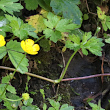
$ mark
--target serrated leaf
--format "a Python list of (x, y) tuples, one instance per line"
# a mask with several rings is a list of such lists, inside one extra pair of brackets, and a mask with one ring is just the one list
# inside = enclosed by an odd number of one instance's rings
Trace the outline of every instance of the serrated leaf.
[(20, 12), (21, 9), (23, 9), (23, 6), (19, 3), (14, 3), (19, 1), (17, 0), (1, 0), (0, 3), (0, 9), (1, 9), (5, 12), (7, 12), (11, 14), (13, 14), (13, 12)]
[(48, 12), (42, 9), (40, 13), (40, 16), (39, 14), (28, 17), (30, 18), (25, 20), (28, 21), (29, 24), (33, 26), (36, 30), (34, 32), (36, 33), (41, 32), (46, 28), (46, 24), (45, 26), (43, 19), (44, 21), (44, 16), (46, 19)]
[(68, 19), (61, 19), (58, 23), (56, 27), (56, 31), (57, 30), (61, 32), (71, 32), (71, 30), (73, 30), (80, 27), (79, 26), (79, 25), (73, 23), (72, 20)]
[(6, 89), (8, 91), (14, 94), (16, 94), (16, 90), (13, 86), (9, 85), (8, 85)]
[(26, 23), (21, 26), (21, 30), (23, 30), (27, 31), (28, 35), (29, 35), (35, 38), (38, 38), (37, 34), (33, 31), (35, 31), (35, 28), (34, 28), (30, 25), (27, 23)]
[(51, 29), (55, 28), (55, 27), (58, 23), (59, 19), (60, 21), (60, 17), (57, 17), (59, 16), (52, 14), (54, 13), (49, 12), (47, 16), (47, 19), (44, 19), (44, 24)]
[[(10, 59), (12, 63), (15, 66), (15, 68), (17, 68), (18, 71), (21, 73), (25, 73), (25, 72), (28, 72), (28, 68), (27, 67), (28, 66), (28, 59), (26, 58), (26, 56), (24, 57), (24, 54), (9, 50), (8, 53)], [(20, 65), (18, 66), (18, 64)], [(24, 57), (24, 58), (23, 57)], [(23, 58), (23, 59), (22, 58)], [(22, 60), (22, 61), (21, 61)], [(21, 62), (21, 63), (20, 62)], [(19, 63), (20, 63), (20, 64)]]
[(29, 35), (35, 38), (39, 38), (38, 37), (34, 31), (35, 31), (35, 28), (34, 28), (30, 25), (28, 23), (24, 23), (23, 20), (19, 19), (21, 18), (16, 18), (15, 16), (5, 15), (8, 20), (10, 21), (10, 25), (12, 29), (13, 34), (21, 39), (21, 40), (24, 39), (28, 38), (28, 34)]
[(80, 40), (81, 40), (79, 36), (71, 35), (69, 35), (69, 39), (71, 40), (67, 40), (65, 45), (66, 47), (74, 50), (79, 49), (80, 49)]
[(7, 53), (6, 47), (5, 46), (1, 46), (3, 47), (0, 47), (0, 59), (2, 59)]
[(61, 40), (61, 33), (58, 31), (54, 31), (50, 29), (46, 28), (43, 32), (45, 34), (46, 38), (50, 38), (50, 40), (56, 43), (60, 38)]
[(33, 10), (37, 9), (38, 5), (38, 1), (37, 3), (38, 0), (24, 0), (24, 1), (26, 5), (26, 9), (29, 10)]
[(15, 41), (17, 40), (12, 41), (14, 40), (10, 40), (6, 45), (7, 50), (10, 51), (8, 50), (13, 51), (15, 51), (24, 53), (23, 49), (21, 47), (20, 42)]
[(11, 79), (9, 75), (8, 75), (4, 77), (3, 77), (1, 82), (4, 83), (9, 83), (10, 79)]
[(61, 15), (62, 14), (64, 18), (71, 19), (72, 19), (74, 23), (80, 25), (82, 21), (82, 14), (78, 6), (77, 6), (80, 2), (80, 0), (51, 0), (51, 1), (50, 5), (55, 13), (55, 14), (59, 15), (60, 14)]
[(59, 110), (60, 106), (60, 103), (55, 101), (51, 99), (49, 99), (49, 104), (50, 102), (51, 106), (55, 108), (55, 110)]
[(71, 35), (73, 36), (70, 35), (68, 40), (66, 42), (65, 46), (68, 48), (72, 49), (77, 50), (81, 48), (84, 55), (88, 55), (88, 51), (86, 50), (88, 50), (92, 53), (98, 56), (101, 56), (102, 54), (101, 50), (102, 52), (102, 48), (100, 47), (104, 46), (104, 43), (102, 43), (102, 39), (101, 38), (93, 37), (92, 38), (91, 32), (89, 32), (84, 34), (82, 40), (79, 36)]

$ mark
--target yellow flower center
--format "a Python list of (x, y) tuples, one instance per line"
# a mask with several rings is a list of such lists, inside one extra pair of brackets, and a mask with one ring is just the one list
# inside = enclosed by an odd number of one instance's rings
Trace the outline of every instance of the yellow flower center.
[(22, 97), (24, 100), (28, 100), (29, 98), (29, 94), (28, 93), (24, 93), (23, 92)]

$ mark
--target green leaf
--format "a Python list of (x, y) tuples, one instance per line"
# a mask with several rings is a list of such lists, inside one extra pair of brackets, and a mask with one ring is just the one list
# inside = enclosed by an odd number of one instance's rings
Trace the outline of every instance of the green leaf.
[(55, 110), (59, 110), (60, 106), (60, 103), (55, 101), (51, 99), (49, 99), (49, 102), (54, 109), (55, 107)]
[(50, 106), (48, 110), (57, 110), (55, 108), (51, 107)]
[(110, 38), (106, 39), (105, 40), (106, 43), (110, 43)]
[(6, 33), (4, 32), (11, 32), (11, 30), (10, 26), (8, 26), (9, 21), (3, 16), (0, 16), (0, 35), (4, 35), (2, 36), (6, 37)]
[[(9, 93), (6, 93), (6, 97), (8, 97), (9, 99), (16, 100), (21, 98), (15, 94), (11, 93), (7, 92)], [(12, 107), (16, 109), (18, 107), (20, 103), (20, 101), (8, 101)]]
[[(26, 58), (26, 56), (24, 57), (24, 54), (20, 53), (19, 53), (22, 50), (18, 48), (18, 50), (19, 52), (13, 51), (14, 49), (13, 50), (8, 50), (8, 55), (9, 55), (9, 57), (14, 66), (15, 66), (15, 68), (17, 68), (18, 71), (20, 71), (22, 73), (28, 72), (28, 68), (27, 67), (28, 66), (28, 59)], [(18, 67), (18, 64), (19, 64), (19, 67)], [(22, 58), (24, 59), (22, 60)], [(15, 47), (16, 48), (16, 47)], [(24, 57), (24, 58), (23, 57)], [(22, 61), (21, 61), (22, 60)], [(20, 62), (21, 62), (21, 63)], [(20, 64), (19, 63), (20, 63)], [(18, 67), (18, 68), (17, 67)]]
[(16, 90), (13, 86), (9, 85), (8, 85), (6, 89), (8, 91), (14, 94), (16, 94)]
[(81, 48), (84, 55), (88, 55), (88, 51), (86, 50), (88, 50), (92, 53), (98, 56), (101, 56), (102, 54), (101, 50), (102, 52), (102, 48), (100, 47), (104, 46), (104, 43), (102, 43), (102, 39), (101, 38), (93, 37), (92, 38), (91, 32), (86, 33), (84, 34), (82, 40), (79, 36), (71, 35), (70, 34), (69, 38), (66, 42), (65, 46), (68, 48), (72, 49), (77, 50)]
[(22, 105), (21, 110), (40, 110), (37, 106), (33, 105), (29, 105), (31, 106), (23, 106)]
[(43, 106), (43, 110), (46, 110), (47, 108), (47, 106), (44, 102)]
[(10, 51), (15, 51), (24, 53), (24, 51), (21, 47), (20, 42), (15, 41), (17, 40), (12, 41), (14, 40), (10, 40), (6, 45), (7, 50)]
[(3, 77), (1, 82), (4, 83), (9, 83), (10, 79), (11, 79), (10, 75), (6, 75), (8, 76)]
[[(75, 36), (75, 35), (69, 35), (69, 38), (70, 40), (67, 40), (65, 45), (68, 48), (72, 49), (72, 50), (80, 49), (80, 41), (81, 40), (79, 36)], [(71, 41), (70, 41), (71, 40)]]
[[(18, 71), (20, 71), (20, 73), (25, 73), (25, 72), (28, 72), (28, 68), (27, 67), (28, 66), (28, 59), (26, 58), (26, 56), (24, 57), (24, 54), (9, 50), (8, 52), (9, 57), (14, 66), (15, 66), (15, 68), (17, 68)], [(22, 58), (23, 58), (23, 61)], [(19, 64), (19, 67), (18, 64)], [(23, 57), (24, 57), (24, 58)], [(21, 60), (22, 60), (22, 61)], [(20, 62), (21, 62), (21, 63)], [(20, 64), (19, 64), (20, 63)]]
[(33, 10), (37, 9), (38, 5), (38, 1), (37, 3), (38, 0), (24, 0), (24, 1), (26, 5), (26, 9), (29, 10)]
[(62, 14), (64, 18), (71, 19), (72, 19), (75, 24), (81, 25), (82, 19), (82, 14), (78, 6), (77, 6), (80, 2), (80, 0), (51, 0), (51, 1), (50, 5), (55, 13), (56, 14), (60, 15), (59, 14), (61, 15)]
[(26, 106), (28, 106), (32, 104), (33, 100), (34, 99), (30, 98), (27, 100), (23, 101), (23, 104)]
[(60, 109), (61, 110), (74, 110), (74, 107), (72, 106), (68, 106), (68, 104), (63, 104)]
[(13, 109), (9, 101), (4, 101), (4, 104), (3, 105), (9, 110), (13, 110)]
[(5, 46), (1, 46), (3, 47), (0, 47), (0, 59), (2, 59), (7, 53), (6, 47)]
[(79, 26), (79, 25), (73, 23), (72, 20), (68, 19), (61, 19), (58, 23), (56, 27), (56, 31), (57, 30), (61, 32), (71, 32), (71, 30), (73, 30), (80, 27)]
[(35, 38), (39, 38), (38, 37), (34, 31), (35, 31), (35, 28), (34, 28), (30, 25), (28, 23), (24, 23), (23, 20), (19, 19), (21, 18), (16, 18), (15, 16), (5, 15), (6, 17), (10, 22), (9, 26), (10, 25), (11, 26), (13, 34), (21, 39), (21, 40), (24, 39), (28, 38), (28, 34), (29, 35)]
[(18, 0), (1, 0), (0, 3), (0, 9), (1, 9), (5, 12), (7, 12), (11, 14), (13, 14), (13, 12), (21, 12), (19, 11), (24, 8), (23, 7), (20, 3), (14, 3), (20, 1)]
[(50, 38), (50, 40), (56, 43), (60, 38), (61, 40), (61, 33), (58, 31), (54, 31), (50, 29), (46, 28), (43, 32), (45, 34), (46, 38)]
[(47, 19), (44, 19), (44, 24), (51, 29), (55, 28), (55, 27), (59, 21), (60, 20), (60, 16), (59, 18), (58, 16), (53, 14), (54, 13), (49, 12), (47, 16)]

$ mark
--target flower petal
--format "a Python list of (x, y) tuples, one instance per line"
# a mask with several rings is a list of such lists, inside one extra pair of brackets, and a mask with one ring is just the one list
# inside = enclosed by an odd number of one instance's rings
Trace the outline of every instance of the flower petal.
[(21, 42), (21, 46), (24, 51), (26, 51), (25, 41), (23, 39)]
[(25, 43), (27, 46), (31, 46), (34, 45), (34, 41), (31, 39), (27, 39), (26, 38)]
[(40, 50), (40, 46), (38, 44), (34, 44), (33, 47), (33, 51), (39, 51)]

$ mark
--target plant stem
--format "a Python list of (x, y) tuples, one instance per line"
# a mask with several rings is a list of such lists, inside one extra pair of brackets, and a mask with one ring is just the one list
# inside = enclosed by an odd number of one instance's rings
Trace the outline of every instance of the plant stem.
[[(97, 77), (106, 76), (110, 76), (110, 73), (105, 73), (103, 74), (99, 74), (87, 76), (82, 77), (70, 78), (63, 79), (60, 81), (71, 81), (74, 80), (72, 81), (76, 80), (80, 80), (92, 78)], [(30, 73), (24, 73), (27, 75), (41, 79), (48, 81), (55, 84), (55, 81), (57, 80), (52, 80), (38, 75)], [(12, 71), (16, 71), (14, 70), (16, 69), (7, 67), (1, 66), (0, 67), (2, 69), (11, 70)], [(20, 72), (18, 70), (15, 72)]]
[[(55, 83), (54, 80), (52, 80), (48, 78), (43, 77), (38, 75), (27, 72), (24, 74), (34, 77), (48, 81), (52, 83)], [(16, 69), (7, 67), (1, 66), (0, 67), (2, 69), (11, 70), (12, 71), (16, 71), (14, 70)], [(19, 72), (17, 69), (16, 72)]]
[(5, 98), (4, 99), (4, 100), (13, 101), (19, 101), (23, 99), (23, 98), (16, 99), (16, 100)]
[(45, 37), (44, 35), (42, 36), (38, 39), (35, 41), (35, 43), (39, 41), (40, 40)]
[(77, 49), (71, 56), (68, 61), (64, 70), (60, 78), (56, 80), (55, 79), (55, 83), (59, 83), (64, 77), (68, 68), (69, 65), (72, 59), (75, 55), (79, 49)]

